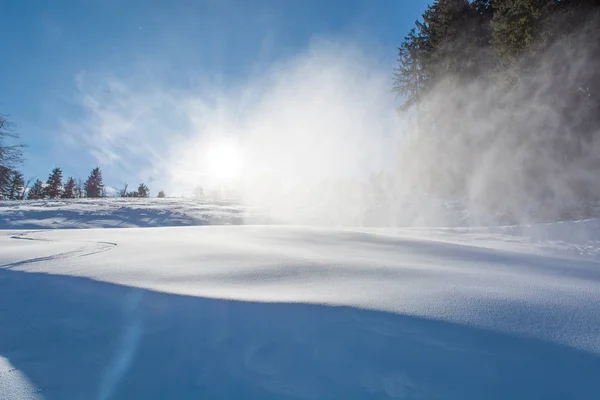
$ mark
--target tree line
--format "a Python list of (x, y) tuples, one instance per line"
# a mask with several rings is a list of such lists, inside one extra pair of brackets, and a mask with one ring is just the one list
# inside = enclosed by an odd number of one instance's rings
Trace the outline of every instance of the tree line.
[[(106, 189), (103, 182), (102, 173), (99, 167), (94, 168), (85, 181), (69, 177), (63, 183), (63, 174), (60, 167), (54, 168), (45, 182), (37, 178), (29, 187), (29, 182), (25, 182), (22, 173), (16, 170), (10, 170), (6, 176), (1, 178), (1, 184), (0, 199), (7, 200), (15, 200), (64, 199), (87, 198), (98, 198), (107, 197)], [(119, 197), (149, 198), (150, 189), (142, 182), (135, 191), (127, 191), (127, 185), (117, 193)], [(165, 197), (164, 191), (160, 191), (158, 197)]]
[[(0, 114), (0, 200), (25, 200), (54, 199), (99, 198), (107, 196), (106, 188), (103, 182), (102, 173), (99, 167), (93, 168), (85, 182), (70, 176), (63, 183), (63, 173), (60, 167), (54, 168), (45, 182), (39, 179), (26, 181), (22, 172), (18, 171), (18, 166), (22, 161), (22, 145), (13, 145), (7, 143), (9, 139), (18, 139), (18, 135), (14, 131), (8, 120)], [(150, 189), (142, 182), (135, 191), (127, 191), (127, 186), (117, 194), (121, 197), (149, 198)], [(165, 197), (164, 191), (160, 191), (157, 197)]]
[(549, 60), (543, 57), (552, 46), (560, 42), (577, 45), (584, 41), (592, 58), (585, 61), (591, 67), (572, 90), (597, 107), (600, 88), (600, 69), (592, 67), (599, 58), (600, 34), (599, 26), (600, 0), (435, 0), (423, 13), (398, 48), (398, 62), (395, 74), (394, 88), (403, 98), (401, 108), (405, 110), (420, 102), (444, 79), (451, 77), (464, 81), (506, 79), (510, 72), (514, 80), (508, 83), (519, 84), (518, 77), (538, 67), (538, 63), (549, 62), (556, 66), (567, 61), (563, 59)]
[[(93, 168), (85, 182), (70, 176), (63, 183), (63, 173), (60, 167), (54, 168), (45, 182), (39, 179), (25, 181), (24, 174), (17, 169), (23, 160), (22, 150), (24, 146), (20, 144), (11, 144), (7, 142), (20, 138), (12, 125), (4, 115), (0, 115), (0, 200), (25, 200), (54, 199), (95, 198), (107, 197), (106, 188), (103, 182), (102, 173), (99, 167)], [(127, 191), (127, 185), (117, 194), (121, 197), (149, 198), (150, 189), (142, 182), (135, 191)], [(158, 197), (166, 197), (164, 191), (159, 191)]]
[[(103, 183), (102, 173), (98, 167), (94, 168), (85, 182), (80, 179), (69, 177), (63, 184), (63, 177), (61, 168), (57, 167), (53, 169), (45, 183), (38, 179), (33, 184), (27, 191), (27, 200), (52, 199), (70, 199), (87, 197), (94, 198), (106, 197), (105, 187)], [(16, 200), (9, 197), (8, 199)], [(26, 191), (24, 187), (23, 193)]]
[[(412, 122), (410, 140), (405, 140), (399, 170), (399, 186), (440, 198), (463, 200), (506, 214), (516, 214), (535, 204), (545, 212), (558, 214), (570, 204), (600, 203), (600, 118), (600, 0), (436, 0), (429, 5), (398, 47), (393, 86), (398, 95), (401, 113)], [(561, 217), (588, 217), (588, 209), (569, 212)]]

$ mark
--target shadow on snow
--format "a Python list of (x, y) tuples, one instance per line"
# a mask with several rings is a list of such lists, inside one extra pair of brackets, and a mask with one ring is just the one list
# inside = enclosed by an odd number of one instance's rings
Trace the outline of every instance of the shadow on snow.
[(154, 208), (139, 209), (127, 207), (119, 207), (108, 210), (87, 210), (49, 209), (16, 210), (4, 209), (0, 218), (0, 229), (45, 229), (65, 226), (72, 229), (85, 228), (152, 227), (171, 226), (231, 225), (241, 225), (248, 218), (236, 210), (230, 210), (219, 212), (209, 209), (204, 212), (200, 208), (192, 214), (181, 211), (172, 211), (165, 209)]
[(175, 295), (99, 282), (84, 278), (20, 272), (0, 269), (0, 354), (25, 375), (45, 399), (198, 399), (376, 399), (397, 398), (420, 399), (572, 399), (597, 398), (600, 393), (600, 358), (592, 354), (555, 344), (483, 330), (463, 325), (383, 312), (319, 305), (244, 302)]

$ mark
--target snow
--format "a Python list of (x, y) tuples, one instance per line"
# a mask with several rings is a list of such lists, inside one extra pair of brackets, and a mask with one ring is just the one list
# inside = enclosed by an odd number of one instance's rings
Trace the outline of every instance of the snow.
[(47, 200), (31, 201), (0, 201), (0, 229), (70, 229), (93, 228), (111, 228), (173, 226), (186, 226), (267, 222), (264, 218), (260, 219), (252, 209), (240, 206), (230, 201), (201, 202), (193, 199), (166, 198), (162, 199), (114, 198), (103, 198), (101, 199)]
[[(5, 399), (193, 399), (403, 399), (595, 399), (600, 397), (600, 274), (598, 254), (599, 220), (516, 227), (423, 229), (333, 228), (265, 225), (193, 226), (235, 209), (254, 219), (249, 210), (231, 205), (200, 205), (196, 202), (168, 199), (164, 202), (139, 200), (127, 201), (4, 203), (0, 208), (4, 230), (0, 231), (0, 398)], [(38, 229), (47, 226), (142, 226), (122, 229)]]

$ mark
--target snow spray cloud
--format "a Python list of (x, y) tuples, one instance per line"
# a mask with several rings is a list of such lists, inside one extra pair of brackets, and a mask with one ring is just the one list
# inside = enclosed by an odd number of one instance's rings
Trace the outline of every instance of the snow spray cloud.
[(245, 204), (255, 206), (273, 220), (286, 223), (396, 226), (513, 223), (562, 218), (580, 218), (592, 214), (590, 201), (600, 198), (598, 174), (600, 147), (597, 131), (583, 134), (584, 123), (591, 113), (583, 109), (581, 97), (594, 95), (579, 82), (589, 81), (594, 42), (581, 38), (555, 44), (533, 63), (523, 60), (516, 75), (458, 82), (449, 77), (440, 80), (416, 110), (402, 116), (396, 111), (392, 87), (392, 65), (379, 62), (375, 51), (333, 41), (317, 40), (304, 52), (277, 63), (243, 83), (225, 88), (205, 83), (201, 87), (183, 90), (163, 86), (156, 80), (124, 80), (83, 75), (77, 79), (87, 117), (76, 125), (65, 125), (66, 134), (89, 147), (99, 163), (112, 165), (133, 173), (142, 181), (154, 176), (153, 190), (165, 189), (169, 195), (193, 195), (195, 187), (240, 199)]
[[(354, 181), (363, 179), (370, 172), (379, 170), (392, 156), (389, 150), (396, 141), (400, 121), (394, 106), (393, 95), (390, 90), (390, 65), (381, 66), (371, 61), (369, 55), (357, 48), (329, 42), (317, 42), (306, 53), (273, 66), (265, 75), (247, 84), (242, 95), (241, 105), (236, 92), (232, 97), (222, 98), (215, 109), (202, 102), (190, 104), (198, 136), (183, 142), (176, 152), (178, 161), (172, 168), (173, 180), (185, 182), (185, 186), (191, 186), (198, 178), (193, 171), (204, 172), (203, 164), (215, 150), (212, 143), (224, 136), (236, 140), (242, 162), (242, 174), (224, 184), (226, 191), (229, 187), (247, 203), (268, 211), (271, 217), (284, 222), (311, 223), (359, 223), (364, 198)], [(209, 173), (205, 181), (212, 186), (223, 182), (213, 182)]]
[(265, 71), (240, 84), (227, 88), (206, 84), (196, 90), (169, 89), (152, 81), (134, 86), (112, 77), (79, 76), (78, 82), (87, 116), (82, 123), (66, 127), (65, 131), (91, 149), (98, 162), (117, 166), (128, 171), (140, 170), (140, 180), (152, 175), (160, 187), (172, 195), (191, 195), (198, 185), (207, 194), (218, 191), (221, 196), (235, 196), (248, 205), (256, 206), (275, 221), (297, 223), (361, 224), (367, 199), (360, 184), (372, 173), (390, 166), (402, 122), (398, 115), (391, 89), (392, 63), (381, 61), (384, 57), (372, 48), (368, 51), (360, 47), (327, 40), (315, 40), (306, 51), (272, 65)]
[[(508, 70), (490, 72), (485, 79), (458, 80), (445, 75), (419, 106), (418, 117), (398, 159), (400, 163), (393, 178), (400, 181), (395, 198), (407, 199), (407, 191), (447, 200), (451, 199), (460, 204), (462, 222), (472, 224), (505, 223), (522, 223), (561, 219), (574, 219), (598, 216), (600, 195), (600, 149), (599, 112), (598, 85), (593, 89), (587, 86), (600, 78), (596, 65), (600, 48), (597, 35), (590, 35), (590, 29), (598, 26), (598, 21), (582, 22), (584, 33), (572, 34), (550, 46), (533, 60), (525, 56)], [(422, 218), (428, 215), (419, 208), (414, 214)], [(491, 58), (492, 54), (480, 54), (480, 59)]]

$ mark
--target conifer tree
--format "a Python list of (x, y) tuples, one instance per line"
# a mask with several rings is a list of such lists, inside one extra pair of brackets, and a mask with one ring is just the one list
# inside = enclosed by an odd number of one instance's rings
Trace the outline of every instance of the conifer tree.
[(74, 178), (70, 176), (64, 186), (64, 189), (62, 194), (62, 198), (64, 198), (71, 199), (76, 197), (76, 182)]
[(62, 186), (62, 170), (56, 166), (53, 170), (48, 179), (46, 183), (45, 192), (46, 197), (52, 199), (56, 199), (61, 197), (63, 187)]
[(8, 198), (12, 200), (23, 200), (25, 184), (23, 174), (17, 171), (13, 171), (10, 182), (9, 193)]
[(97, 167), (91, 171), (90, 175), (85, 183), (84, 189), (85, 191), (86, 197), (93, 198), (97, 198), (102, 197), (104, 186), (100, 169)]
[(43, 199), (44, 197), (44, 189), (43, 184), (41, 180), (37, 179), (33, 185), (30, 189), (28, 193), (28, 199), (30, 200), (34, 200)]
[(143, 183), (141, 183), (138, 188), (136, 197), (146, 198), (149, 197), (149, 188)]

